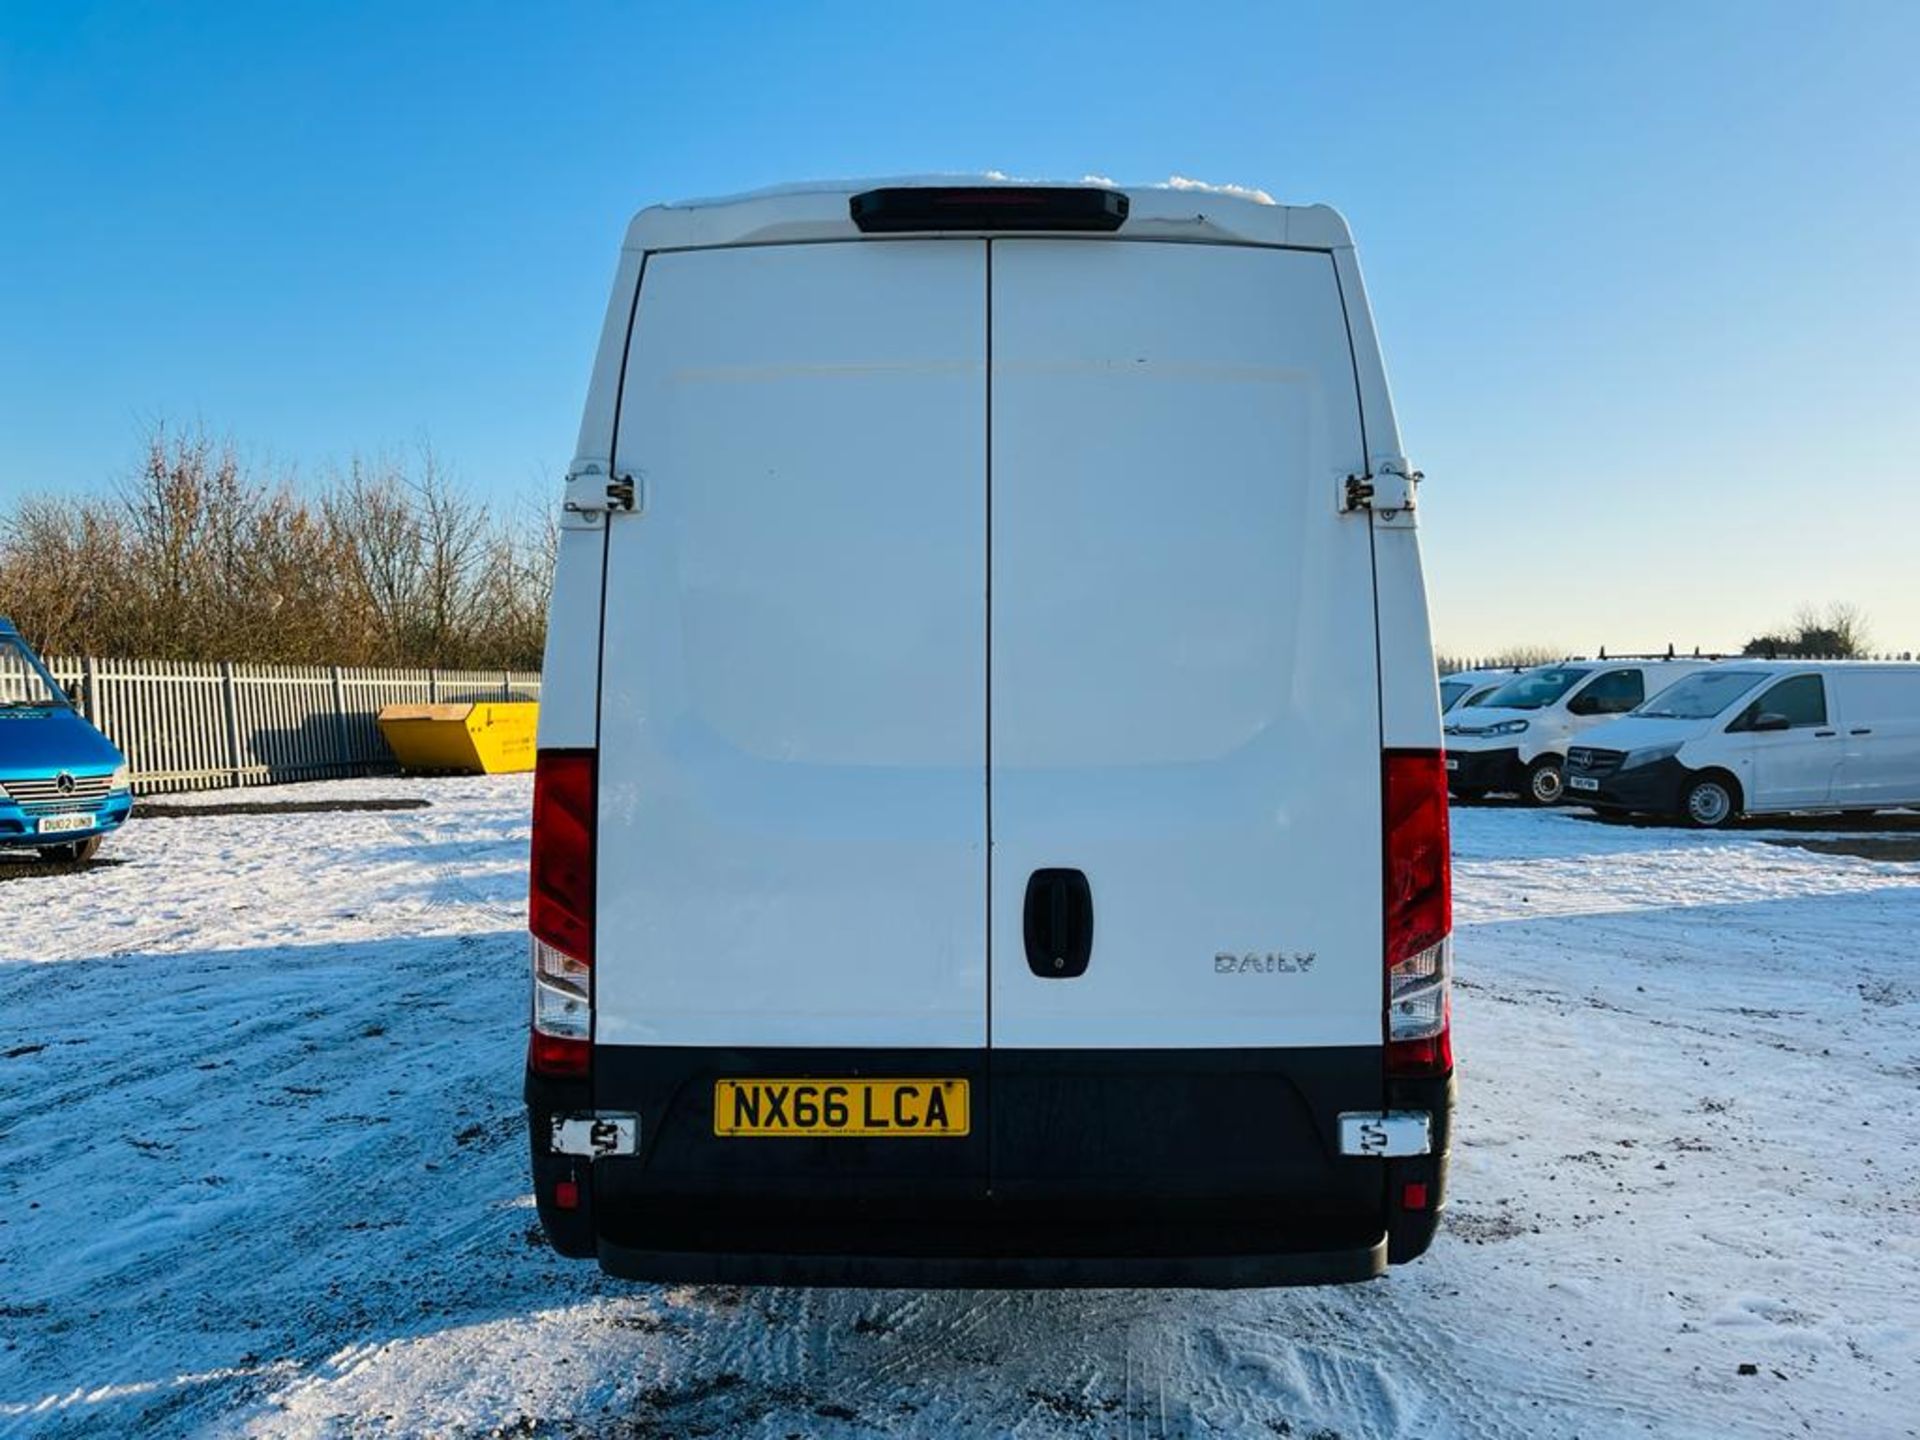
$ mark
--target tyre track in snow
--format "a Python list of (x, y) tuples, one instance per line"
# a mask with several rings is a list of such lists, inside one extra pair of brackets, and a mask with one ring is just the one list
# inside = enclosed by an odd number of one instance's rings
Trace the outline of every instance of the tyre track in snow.
[[(341, 1285), (341, 1237), (405, 1234), (409, 1210), (432, 1214), (433, 1185), (421, 1171), (480, 1157), (475, 1141), (509, 1163), (499, 1188), (516, 1193), (517, 1153), (498, 1149), (517, 1071), (523, 951), (518, 935), (488, 936), (507, 913), (492, 903), (457, 903), (448, 893), (486, 900), (447, 865), (398, 862), (369, 867), (387, 882), (411, 870), (420, 895), (317, 943), (251, 947), (185, 920), (112, 931), (113, 954), (82, 941), (64, 946), (65, 960), (0, 967), (0, 995), (30, 1010), (55, 1043), (0, 1072), (0, 1131), (8, 1135), (0, 1189), (16, 1219), (0, 1224), (0, 1279), (14, 1340), (0, 1373), (57, 1371), (76, 1317), (104, 1291), (121, 1313), (168, 1315), (174, 1296), (193, 1296), (185, 1327), (204, 1336), (232, 1333), (239, 1358), (266, 1346), (313, 1360), (368, 1324), (419, 1325), (421, 1295), (378, 1274)], [(103, 1384), (124, 1386), (145, 1426), (183, 1425), (206, 1408), (224, 1409), (255, 1384), (248, 1362), (226, 1367), (204, 1386), (155, 1379), (172, 1367), (142, 1326), (97, 1360), (82, 1389), (0, 1387), (0, 1429), (32, 1413), (34, 1429), (86, 1429)], [(437, 1264), (524, 1243), (525, 1218), (482, 1207), (436, 1229), (427, 1259)], [(484, 1058), (501, 1099), (491, 1114), (436, 1095), (415, 1125), (404, 1100), (474, 1070)], [(323, 888), (341, 848), (334, 842), (287, 854), (278, 894)], [(99, 1214), (76, 1213), (74, 1186), (43, 1179), (105, 1168), (127, 1182)], [(227, 820), (167, 821), (169, 855), (204, 827), (231, 827)], [(62, 1254), (58, 1267), (27, 1267), (18, 1245), (37, 1237)], [(365, 825), (328, 816), (327, 835), (355, 829), (367, 850)], [(82, 875), (124, 881), (133, 865)], [(457, 1140), (463, 1111), (478, 1135)], [(321, 906), (316, 931), (339, 931)], [(248, 1210), (271, 1214), (268, 1226), (248, 1224)]]

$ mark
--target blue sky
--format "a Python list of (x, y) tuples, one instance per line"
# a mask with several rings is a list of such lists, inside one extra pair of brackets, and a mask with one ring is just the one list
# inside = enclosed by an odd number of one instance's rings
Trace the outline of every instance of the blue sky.
[(1882, 646), (1920, 649), (1920, 85), (1920, 5), (1460, 5), (365, 5), (37, 4), (0, 0), (0, 505), (28, 490), (99, 491), (128, 472), (150, 421), (196, 422), (301, 471), (423, 441), (504, 505), (537, 495), (565, 469), (622, 224), (642, 203), (811, 177), (993, 168), (1022, 175), (1232, 181), (1342, 208), (1358, 235), (1410, 453), (1426, 472), (1425, 521), (1437, 639), (1456, 650), (1527, 641), (1572, 646), (1732, 645), (1807, 601), (1861, 604)]

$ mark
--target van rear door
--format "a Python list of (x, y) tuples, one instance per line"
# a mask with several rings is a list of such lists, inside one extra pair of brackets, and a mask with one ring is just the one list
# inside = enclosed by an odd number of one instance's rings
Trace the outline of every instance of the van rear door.
[(602, 648), (595, 1041), (597, 1047), (985, 1047), (985, 243), (977, 240), (758, 246), (653, 254), (643, 273), (618, 422), (616, 469), (635, 479), (639, 511), (610, 525)]
[(997, 239), (992, 251), (991, 620), (992, 1051), (994, 1188), (1002, 1197), (1088, 1195), (1109, 1215), (1139, 1201), (1187, 1198), (1232, 1216), (1377, 1224), (1383, 1182), (1377, 1165), (1340, 1157), (1334, 1116), (1383, 1104), (1382, 759), (1370, 522), (1336, 505), (1341, 478), (1366, 470), (1352, 354), (1332, 258), (1323, 252), (1169, 243), (1089, 242)]
[[(1382, 1032), (1380, 725), (1369, 525), (1336, 507), (1339, 477), (1365, 470), (1353, 364), (1332, 258), (1325, 253), (1202, 245), (1003, 240), (993, 244), (991, 535), (992, 1044), (1011, 1048), (1379, 1046)], [(1091, 895), (1093, 941), (1085, 974), (1066, 979), (1028, 949), (1029, 894), (1037, 872), (1080, 871)]]

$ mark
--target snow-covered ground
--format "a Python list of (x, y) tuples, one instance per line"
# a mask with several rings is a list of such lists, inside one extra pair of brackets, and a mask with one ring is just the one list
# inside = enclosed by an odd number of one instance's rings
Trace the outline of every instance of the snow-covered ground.
[(521, 919), (528, 788), (518, 779), (353, 782), (203, 799), (424, 797), (423, 810), (141, 819), (82, 877), (0, 879), (0, 1430), (56, 1434), (813, 1435), (1764, 1436), (1913, 1436), (1920, 1398), (1920, 864), (1815, 853), (1755, 833), (1710, 837), (1514, 810), (1456, 811), (1462, 1099), (1453, 1209), (1431, 1255), (1371, 1285), (1322, 1291), (928, 1294), (637, 1287), (555, 1259), (533, 1237), (518, 1092), (525, 977)]

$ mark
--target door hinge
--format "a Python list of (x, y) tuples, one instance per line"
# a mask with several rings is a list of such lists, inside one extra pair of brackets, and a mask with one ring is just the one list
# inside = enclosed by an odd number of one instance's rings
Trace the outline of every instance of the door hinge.
[(583, 516), (604, 513), (637, 513), (643, 510), (644, 486), (632, 474), (612, 474), (610, 466), (598, 461), (578, 461), (566, 476), (563, 509), (569, 513)]
[(1343, 476), (1339, 492), (1339, 507), (1341, 514), (1370, 509), (1380, 524), (1411, 524), (1417, 504), (1417, 485), (1425, 477), (1402, 458), (1395, 457), (1375, 462), (1369, 474)]

